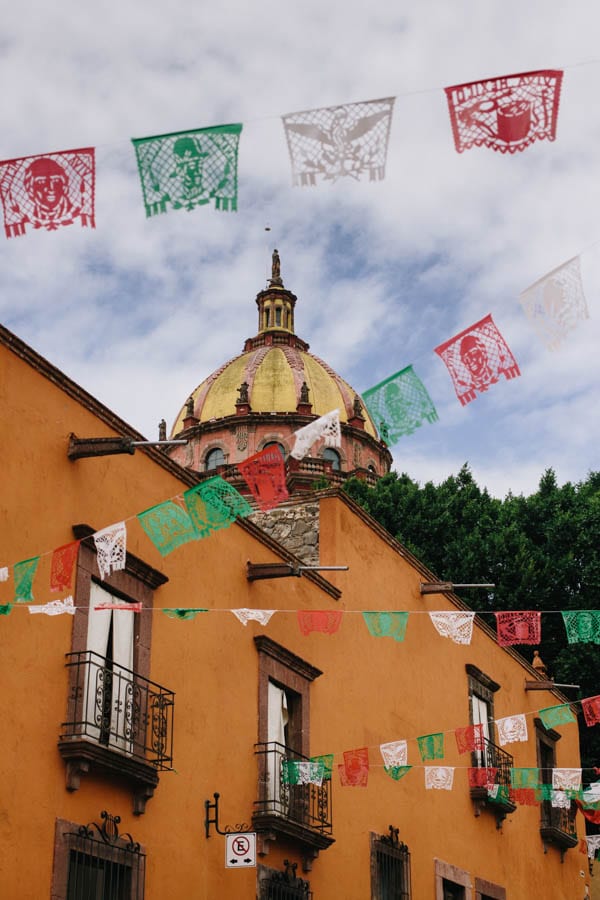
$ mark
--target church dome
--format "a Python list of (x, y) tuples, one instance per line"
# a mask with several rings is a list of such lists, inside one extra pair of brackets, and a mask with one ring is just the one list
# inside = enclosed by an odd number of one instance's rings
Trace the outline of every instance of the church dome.
[[(259, 333), (245, 341), (242, 353), (225, 363), (194, 389), (178, 413), (171, 430), (171, 439), (187, 439), (187, 447), (175, 447), (170, 453), (178, 462), (199, 472), (228, 469), (230, 477), (235, 480), (235, 466), (270, 444), (278, 444), (286, 459), (294, 442), (293, 433), (316, 418), (338, 409), (342, 433), (342, 445), (339, 450), (317, 449), (312, 464), (312, 483), (322, 474), (338, 473), (337, 478), (363, 473), (375, 477), (390, 470), (391, 457), (358, 393), (323, 360), (309, 352), (309, 345), (296, 335), (294, 328), (295, 295), (285, 288), (281, 277), (278, 251), (274, 251), (271, 276), (267, 288), (257, 294)], [(292, 458), (288, 466), (296, 470), (296, 463)]]
[[(356, 400), (361, 401), (356, 391), (323, 361), (308, 351), (308, 347), (300, 341), (287, 341), (281, 346), (275, 333), (270, 341), (267, 334), (263, 340), (251, 339), (252, 346), (222, 366), (201, 383), (191, 394), (192, 405), (189, 400), (181, 409), (174, 423), (172, 435), (183, 431), (185, 419), (191, 412), (202, 424), (236, 414), (236, 405), (240, 400), (240, 386), (246, 383), (248, 403), (253, 413), (296, 413), (302, 386), (306, 384), (313, 414), (319, 417), (335, 409), (339, 410), (341, 422), (348, 422), (354, 415)], [(363, 408), (364, 428), (373, 437), (377, 437), (377, 431), (368, 413)]]

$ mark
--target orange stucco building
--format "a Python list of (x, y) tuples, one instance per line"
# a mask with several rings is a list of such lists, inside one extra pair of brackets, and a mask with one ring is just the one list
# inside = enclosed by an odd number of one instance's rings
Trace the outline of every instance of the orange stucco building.
[[(345, 496), (329, 491), (297, 498), (270, 514), (243, 519), (162, 556), (137, 521), (137, 513), (185, 493), (199, 478), (155, 447), (140, 447), (134, 452), (76, 458), (77, 439), (123, 439), (121, 449), (144, 438), (5, 329), (0, 329), (0, 402), (3, 448), (0, 565), (8, 568), (8, 580), (0, 582), (0, 628), (4, 775), (0, 792), (0, 894), (9, 900), (261, 898), (464, 900), (583, 899), (590, 883), (587, 861), (576, 846), (584, 834), (583, 819), (547, 804), (516, 805), (508, 795), (468, 785), (467, 768), (494, 767), (494, 785), (503, 787), (513, 767), (579, 767), (577, 724), (545, 729), (538, 720), (539, 709), (566, 702), (557, 691), (525, 689), (541, 677), (476, 620), (470, 645), (458, 644), (434, 631), (428, 611), (466, 609), (451, 591), (430, 592), (434, 576)], [(125, 567), (101, 577), (94, 533), (123, 520), (128, 535)], [(53, 549), (81, 538), (72, 585), (56, 594), (49, 590)], [(371, 635), (364, 612), (408, 612), (404, 641)], [(369, 766), (367, 786), (342, 786), (338, 769), (346, 751), (367, 750)], [(410, 771), (397, 781), (384, 770), (379, 745), (406, 739)], [(524, 713), (528, 723), (528, 740), (497, 747), (496, 719)], [(41, 556), (32, 587), (34, 601), (14, 603), (16, 563)], [(453, 731), (480, 722), (483, 713), (486, 737), (483, 750), (459, 755)], [(420, 759), (416, 737), (444, 732), (446, 756), (431, 763)], [(452, 790), (425, 789), (425, 767), (431, 764), (455, 769)], [(73, 595), (75, 615), (31, 615), (28, 608)], [(267, 624), (240, 622), (232, 609), (276, 610)], [(293, 555), (278, 539), (300, 525), (306, 544)], [(333, 754), (331, 779), (325, 769), (286, 765)], [(227, 828), (256, 835), (256, 867), (250, 837), (235, 845), (222, 834)], [(307, 561), (344, 570), (298, 572)], [(300, 772), (323, 778), (322, 783), (292, 783)], [(107, 597), (117, 609), (95, 609)], [(307, 631), (324, 623), (336, 632)], [(349, 765), (346, 778), (364, 777)], [(208, 610), (186, 619), (187, 609)], [(298, 611), (315, 615), (301, 624)]]

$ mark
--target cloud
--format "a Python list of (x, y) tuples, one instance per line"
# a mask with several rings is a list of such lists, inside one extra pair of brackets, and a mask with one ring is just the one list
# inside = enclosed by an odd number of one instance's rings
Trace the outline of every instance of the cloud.
[[(421, 429), (394, 448), (397, 468), (422, 479), (441, 480), (468, 460), (476, 477), (495, 492), (534, 490), (545, 466), (553, 466), (560, 478), (578, 480), (597, 465), (598, 426), (593, 413), (598, 382), (599, 286), (596, 149), (600, 128), (595, 94), (597, 13), (583, 0), (561, 9), (543, 2), (444, 3), (430, 0), (402, 9), (393, 4), (309, 0), (288, 8), (267, 0), (249, 4), (228, 0), (208, 8), (175, 0), (168, 7), (153, 0), (88, 5), (65, 0), (59, 18), (53, 8), (34, 2), (6, 11), (0, 73), (5, 88), (1, 159), (91, 145), (97, 147), (97, 229), (65, 228), (53, 233), (32, 232), (4, 243), (0, 273), (0, 320), (146, 435), (154, 435), (160, 417), (171, 423), (191, 390), (224, 361), (240, 353), (245, 338), (257, 332), (255, 294), (265, 286), (273, 246), (279, 247), (285, 285), (297, 294), (296, 331), (357, 389), (364, 389), (412, 362), (441, 414), (439, 424)], [(131, 138), (235, 121), (241, 122), (238, 213), (220, 213), (207, 208), (146, 218)], [(556, 142), (541, 142), (511, 157), (478, 148), (458, 155), (454, 150), (443, 86), (494, 75), (566, 65)], [(317, 188), (294, 188), (280, 115), (292, 111), (396, 95), (385, 181), (376, 184), (342, 182)], [(434, 347), (490, 312), (521, 365), (522, 378), (498, 384), (463, 409)], [(519, 292), (547, 271), (579, 252), (591, 318), (573, 333), (558, 354), (548, 353), (533, 333), (518, 303)]]

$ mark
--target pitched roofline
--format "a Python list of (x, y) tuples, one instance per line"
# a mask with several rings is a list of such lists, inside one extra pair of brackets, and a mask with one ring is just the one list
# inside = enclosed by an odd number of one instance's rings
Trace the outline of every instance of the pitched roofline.
[[(3, 345), (66, 394), (89, 411), (120, 436), (144, 441), (145, 437), (37, 352), (3, 325), (0, 325), (0, 345)], [(200, 482), (197, 474), (187, 470), (156, 447), (149, 446), (136, 448), (184, 484), (191, 487)], [(235, 523), (269, 549), (284, 562), (291, 562), (294, 566), (302, 565), (302, 561), (266, 534), (255, 524), (245, 519), (238, 519)], [(302, 576), (307, 578), (322, 590), (337, 600), (341, 595), (341, 591), (317, 573), (305, 572)]]
[[(405, 547), (345, 492), (340, 488), (336, 487), (312, 493), (299, 499), (305, 501), (309, 498), (317, 500), (335, 498), (341, 501), (373, 531), (394, 550), (422, 574), (429, 581), (440, 581), (437, 577)], [(535, 680), (542, 680), (537, 672), (519, 653), (509, 646), (504, 647), (498, 644), (496, 634), (479, 616), (475, 614), (474, 622), (499, 648), (507, 653), (523, 667), (529, 675), (533, 675)], [(472, 611), (470, 606), (454, 593), (445, 591), (441, 593), (458, 608), (462, 610)], [(566, 703), (572, 703), (558, 688), (550, 688), (549, 691)]]
[[(131, 426), (28, 345), (5, 327), (0, 324), (0, 342), (10, 350), (79, 404), (83, 406), (110, 428), (114, 430), (118, 436), (129, 437), (135, 440), (144, 441), (148, 439)], [(193, 475), (171, 459), (162, 451), (152, 446), (135, 448), (146, 454), (156, 463), (186, 484), (192, 486), (198, 482)]]

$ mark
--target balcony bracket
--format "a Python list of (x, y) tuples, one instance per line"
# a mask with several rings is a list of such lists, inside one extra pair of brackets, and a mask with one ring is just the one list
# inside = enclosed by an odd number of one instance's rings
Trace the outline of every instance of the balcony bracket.
[(66, 768), (66, 787), (69, 792), (77, 791), (80, 787), (81, 777), (82, 774), (87, 774), (90, 769), (90, 762), (82, 759), (67, 759)]
[(319, 850), (315, 848), (311, 848), (302, 854), (302, 871), (305, 873), (311, 872), (312, 870), (313, 861), (318, 858), (319, 854)]
[(257, 852), (259, 856), (268, 856), (270, 851), (270, 844), (278, 839), (275, 832), (271, 831), (266, 831), (264, 832), (257, 832)]
[[(568, 848), (561, 846), (559, 848), (561, 864), (564, 864), (564, 857), (566, 852)], [(548, 853), (549, 843), (543, 840), (543, 851), (545, 855)]]
[(154, 793), (154, 786), (146, 784), (139, 784), (135, 786), (133, 793), (133, 814), (137, 816), (144, 814), (147, 801), (153, 797)]

